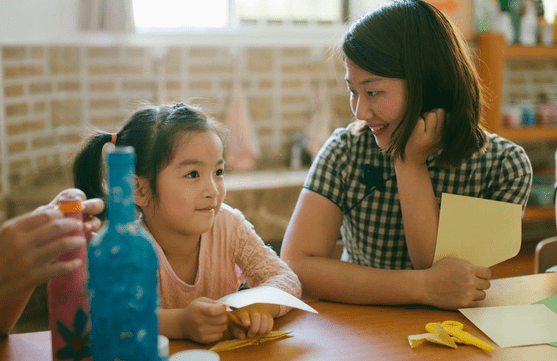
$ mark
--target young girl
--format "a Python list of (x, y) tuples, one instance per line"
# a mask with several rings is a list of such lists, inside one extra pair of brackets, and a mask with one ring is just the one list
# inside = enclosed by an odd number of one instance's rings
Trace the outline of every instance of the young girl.
[(222, 203), (226, 193), (224, 182), (225, 162), (224, 158), (223, 131), (220, 125), (196, 109), (181, 104), (141, 110), (135, 113), (124, 127), (116, 134), (98, 133), (91, 137), (76, 158), (74, 165), (75, 186), (91, 197), (106, 198), (103, 188), (102, 165), (102, 149), (105, 144), (111, 142), (118, 146), (134, 146), (136, 153), (136, 204), (141, 210), (141, 221), (153, 237), (160, 264), (159, 284), (162, 308), (159, 312), (160, 333), (171, 338), (187, 338), (204, 344), (220, 340), (228, 329), (238, 338), (261, 336), (272, 330), (273, 319), (286, 313), (288, 308), (262, 304), (234, 311), (244, 326), (240, 327), (228, 322), (225, 306), (214, 300), (236, 291), (245, 278), (249, 286), (270, 285), (281, 289), (297, 297), (301, 297), (301, 286), (297, 277), (257, 235), (252, 226), (239, 211)]
[[(476, 266), (455, 258), (445, 258), (433, 265), (439, 217), (439, 204), (443, 192), (526, 205), (532, 179), (532, 169), (524, 150), (516, 144), (483, 130), (480, 124), (482, 104), (481, 85), (464, 41), (444, 15), (428, 3), (418, 0), (401, 0), (391, 2), (361, 18), (346, 32), (341, 50), (346, 70), (345, 80), (349, 91), (351, 108), (357, 120), (345, 129), (337, 129), (321, 149), (312, 166), (285, 235), (281, 255), (298, 275), (305, 289), (322, 298), (355, 304), (426, 304), (448, 309), (474, 306), (485, 297), (491, 274), (489, 268)], [(344, 241), (346, 262), (330, 259), (339, 235)]]

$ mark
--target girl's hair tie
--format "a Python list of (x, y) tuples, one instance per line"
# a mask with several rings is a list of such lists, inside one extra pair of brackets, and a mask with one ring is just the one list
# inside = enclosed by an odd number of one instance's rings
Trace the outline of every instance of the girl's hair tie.
[(115, 145), (117, 137), (117, 133), (112, 133), (111, 136), (111, 143)]

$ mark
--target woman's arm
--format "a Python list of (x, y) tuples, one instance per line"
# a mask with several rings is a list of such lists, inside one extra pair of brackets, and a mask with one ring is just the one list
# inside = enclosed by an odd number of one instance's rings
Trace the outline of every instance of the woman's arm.
[(0, 336), (8, 335), (17, 322), (24, 310), (34, 289), (33, 287), (22, 295), (16, 300), (8, 304), (0, 305)]
[(327, 300), (357, 304), (390, 304), (413, 303), (418, 302), (418, 296), (415, 287), (410, 287), (417, 282), (413, 279), (416, 274), (409, 271), (388, 271), (369, 268), (330, 258), (333, 252), (340, 233), (343, 216), (339, 207), (326, 198), (307, 189), (303, 189), (287, 229), (281, 250), (281, 258), (295, 271), (303, 285), (304, 292), (312, 296)]
[(426, 163), (420, 164), (405, 162), (398, 160), (395, 163), (395, 170), (397, 177), (397, 183), (404, 227), (405, 238), (410, 258), (415, 269), (423, 269), (431, 267), (434, 257), (437, 235), (440, 208), (437, 203), (428, 169)]
[(431, 267), (434, 257), (439, 217), (439, 207), (436, 200), (426, 161), (428, 156), (439, 148), (445, 112), (441, 108), (424, 114), (424, 118), (419, 119), (406, 146), (404, 160), (395, 158), (395, 169), (406, 242), (410, 258), (415, 269), (423, 269)]
[(323, 299), (354, 304), (426, 304), (448, 309), (475, 306), (477, 301), (485, 298), (484, 289), (489, 288), (489, 269), (472, 265), (462, 260), (447, 258), (439, 262), (433, 267), (426, 270), (385, 270), (357, 265), (329, 258), (337, 241), (342, 220), (342, 212), (333, 202), (314, 192), (303, 189), (286, 232), (281, 251), (281, 256), (300, 278), (305, 292), (309, 292), (313, 296)]

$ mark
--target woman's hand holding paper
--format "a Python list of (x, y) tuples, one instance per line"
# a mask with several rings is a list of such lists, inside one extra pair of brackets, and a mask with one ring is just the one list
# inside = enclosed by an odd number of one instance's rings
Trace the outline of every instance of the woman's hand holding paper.
[(491, 272), (489, 268), (474, 265), (460, 259), (450, 257), (446, 257), (437, 262), (430, 268), (422, 271), (423, 287), (419, 288), (423, 291), (422, 301), (426, 304), (445, 309), (453, 309), (473, 307), (477, 306), (479, 301), (485, 299), (486, 295), (485, 290), (490, 287), (490, 282)]

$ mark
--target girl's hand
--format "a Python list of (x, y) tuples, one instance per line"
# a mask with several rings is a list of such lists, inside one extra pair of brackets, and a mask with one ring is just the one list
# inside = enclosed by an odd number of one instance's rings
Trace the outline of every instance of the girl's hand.
[(182, 323), (183, 327), (183, 333), (188, 338), (199, 343), (209, 343), (217, 341), (223, 338), (224, 333), (228, 328), (228, 319), (226, 316), (226, 306), (216, 301), (204, 297), (200, 297), (192, 301), (184, 310), (184, 318)]
[(490, 287), (490, 282), (491, 272), (489, 268), (474, 265), (461, 259), (447, 257), (438, 261), (430, 268), (424, 271), (426, 275), (424, 279), (425, 283), (423, 289), (425, 293), (423, 303), (445, 309), (453, 309), (474, 307), (478, 305), (478, 301), (485, 299), (486, 295), (485, 290)]
[(445, 114), (444, 109), (435, 109), (427, 113), (425, 113), (423, 117), (419, 118), (413, 131), (407, 143), (405, 150), (405, 156), (404, 163), (411, 162), (419, 164), (425, 164), (427, 157), (440, 147), (441, 143), (441, 138)]
[(231, 321), (230, 328), (232, 333), (236, 338), (241, 339), (259, 337), (266, 335), (272, 330), (274, 322), (272, 314), (267, 305), (259, 304), (255, 304), (233, 311), (233, 314), (239, 319), (242, 324), (242, 326), (237, 325)]

